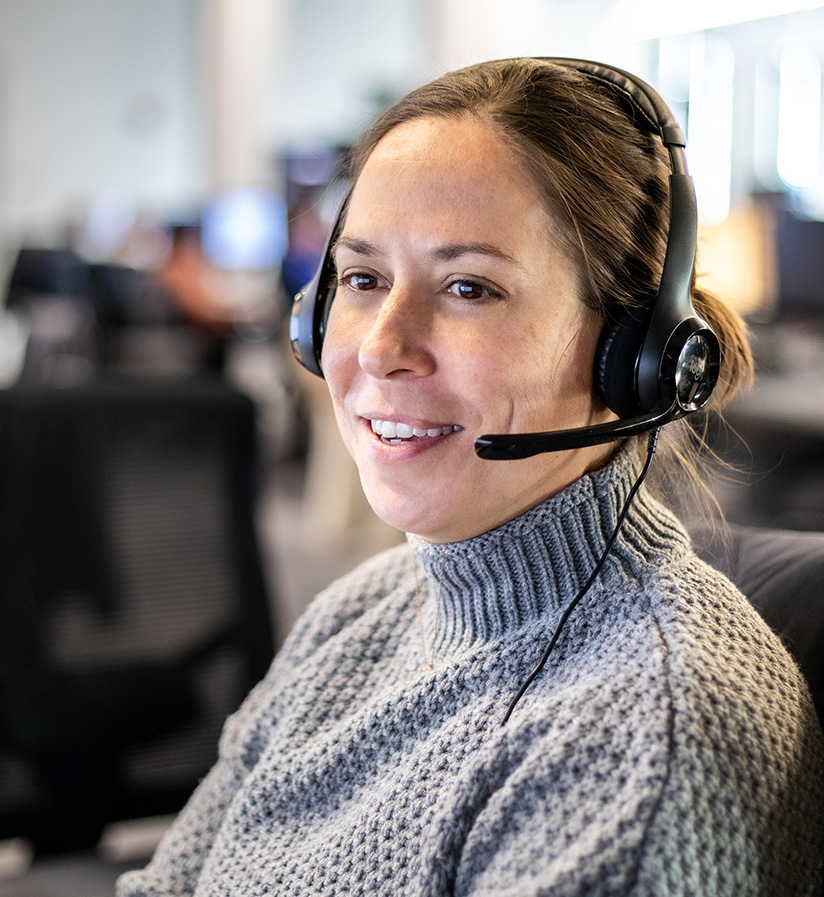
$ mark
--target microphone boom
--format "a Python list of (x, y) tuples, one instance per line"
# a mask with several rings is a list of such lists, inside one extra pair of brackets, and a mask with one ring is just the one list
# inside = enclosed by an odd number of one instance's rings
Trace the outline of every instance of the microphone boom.
[(569, 450), (617, 441), (653, 430), (684, 415), (677, 402), (655, 407), (647, 414), (591, 426), (540, 433), (484, 435), (475, 440), (475, 451), (480, 458), (488, 460), (515, 460), (530, 457), (540, 453)]

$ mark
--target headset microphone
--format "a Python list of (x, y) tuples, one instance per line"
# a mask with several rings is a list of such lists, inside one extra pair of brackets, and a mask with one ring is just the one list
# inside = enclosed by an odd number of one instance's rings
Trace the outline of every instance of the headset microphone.
[(542, 453), (580, 448), (616, 441), (655, 429), (679, 416), (677, 406), (667, 405), (646, 415), (585, 427), (545, 432), (504, 435), (484, 435), (475, 440), (474, 446), (477, 455), (484, 460), (518, 460)]

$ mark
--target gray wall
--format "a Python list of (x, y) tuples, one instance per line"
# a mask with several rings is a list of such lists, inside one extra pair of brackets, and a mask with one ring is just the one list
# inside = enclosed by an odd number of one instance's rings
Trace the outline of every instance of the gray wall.
[(196, 0), (0, 0), (0, 239), (5, 244), (27, 237), (46, 242), (59, 238), (59, 231), (84, 213), (92, 198), (114, 190), (143, 208), (163, 210), (186, 206), (208, 188), (208, 146), (204, 139), (206, 117), (202, 25)]

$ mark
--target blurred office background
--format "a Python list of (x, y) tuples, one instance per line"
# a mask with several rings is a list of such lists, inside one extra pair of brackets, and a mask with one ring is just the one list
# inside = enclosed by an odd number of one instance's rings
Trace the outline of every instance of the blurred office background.
[(410, 89), (448, 69), (488, 58), (528, 54), (588, 57), (629, 68), (656, 85), (684, 123), (699, 197), (702, 275), (748, 316), (759, 364), (755, 387), (729, 410), (730, 429), (710, 428), (715, 446), (735, 468), (712, 484), (730, 520), (797, 529), (824, 529), (824, 151), (822, 144), (823, 3), (763, 0), (668, 3), (647, 0), (30, 0), (0, 1), (0, 677), (0, 895), (109, 894), (116, 870), (142, 860), (191, 785), (210, 764), (220, 726), (316, 591), (363, 557), (399, 539), (369, 512), (334, 427), (322, 384), (302, 374), (290, 357), (284, 325), (291, 295), (311, 274), (340, 190), (340, 159), (373, 114)]

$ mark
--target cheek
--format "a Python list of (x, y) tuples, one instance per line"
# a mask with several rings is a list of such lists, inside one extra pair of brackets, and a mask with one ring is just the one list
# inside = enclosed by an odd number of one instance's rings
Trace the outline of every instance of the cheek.
[(593, 391), (593, 373), (594, 357), (597, 338), (590, 327), (583, 327), (577, 321), (574, 327), (558, 328), (555, 332), (564, 335), (553, 340), (535, 339), (531, 341), (532, 351), (520, 359), (521, 363), (512, 374), (517, 380), (527, 413), (543, 416), (550, 422), (569, 416), (576, 418), (583, 411), (591, 411), (596, 400)]
[(358, 356), (358, 345), (351, 327), (347, 327), (341, 316), (333, 305), (329, 315), (321, 356), (321, 366), (329, 389), (333, 396), (342, 394), (346, 389), (347, 381), (351, 378), (353, 368), (357, 366)]

